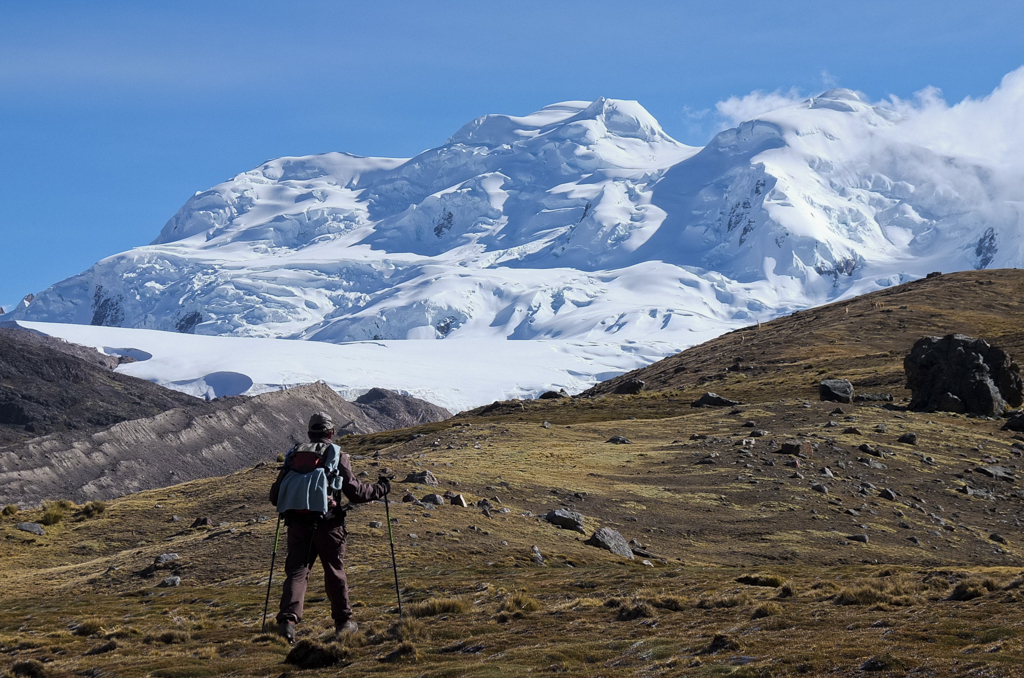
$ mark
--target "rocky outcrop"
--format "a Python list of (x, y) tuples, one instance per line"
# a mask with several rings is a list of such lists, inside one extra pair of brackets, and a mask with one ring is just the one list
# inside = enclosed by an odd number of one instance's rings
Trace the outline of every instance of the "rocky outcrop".
[(908, 389), (912, 391), (910, 410), (926, 412), (943, 411), (990, 416), (1000, 415), (1007, 407), (1019, 407), (1024, 401), (1022, 394), (1024, 390), (1018, 367), (1005, 352), (982, 340), (958, 334), (941, 337), (926, 337), (918, 340), (904, 361)]
[(598, 530), (588, 539), (584, 543), (588, 545), (597, 547), (625, 557), (630, 559), (634, 559), (634, 554), (627, 542), (621, 534), (614, 529), (603, 527)]
[(820, 382), (819, 387), (819, 396), (821, 401), (830, 401), (844, 403), (849, 403), (853, 402), (854, 390), (851, 382), (845, 379), (828, 379)]
[(694, 408), (707, 407), (721, 407), (734, 406), (739, 404), (738, 402), (718, 395), (708, 391), (690, 405)]

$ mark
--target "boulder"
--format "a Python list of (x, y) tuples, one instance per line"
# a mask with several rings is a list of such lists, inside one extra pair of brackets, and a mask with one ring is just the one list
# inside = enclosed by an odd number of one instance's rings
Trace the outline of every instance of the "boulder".
[(630, 559), (634, 559), (634, 555), (628, 544), (622, 535), (613, 529), (603, 527), (598, 530), (588, 539), (583, 543), (603, 549)]
[(407, 493), (403, 495), (401, 502), (406, 503), (410, 503), (418, 501), (416, 497), (411, 493)]
[(621, 435), (617, 435), (612, 437), (606, 441), (607, 443), (618, 444), (631, 444), (633, 442)]
[(191, 528), (195, 528), (207, 526), (213, 526), (213, 521), (208, 517), (199, 517), (192, 523)]
[(918, 438), (917, 434), (912, 432), (908, 432), (903, 434), (898, 438), (897, 442), (905, 444), (916, 445)]
[(917, 341), (904, 360), (907, 388), (913, 391), (909, 410), (926, 412), (943, 411), (990, 416), (1000, 415), (1007, 407), (1019, 407), (1024, 401), (1024, 385), (1019, 374), (1019, 368), (1004, 351), (982, 340), (959, 334), (952, 334), (942, 337), (925, 337)]
[(468, 502), (462, 494), (458, 494), (451, 498), (450, 503), (453, 505), (461, 507), (468, 507)]
[(563, 389), (557, 391), (551, 390), (552, 391), (547, 391), (538, 396), (538, 399), (555, 399), (570, 398), (569, 394)]
[(711, 392), (707, 392), (697, 400), (691, 403), (691, 407), (697, 408), (702, 407), (725, 407), (738, 405), (739, 403)]
[(845, 379), (827, 379), (820, 382), (819, 387), (819, 396), (821, 401), (830, 401), (844, 403), (851, 403), (853, 399), (854, 391), (852, 383)]
[(617, 386), (614, 391), (615, 394), (621, 394), (632, 395), (639, 394), (645, 387), (645, 382), (642, 380), (634, 378), (630, 378)]
[(555, 509), (548, 512), (545, 518), (548, 522), (559, 527), (585, 534), (584, 523), (584, 519), (582, 515), (574, 511), (566, 509)]
[(1017, 412), (1006, 422), (1001, 430), (1005, 430), (1017, 432), (1024, 432), (1024, 412)]
[(813, 452), (813, 448), (811, 443), (807, 441), (797, 440), (788, 440), (783, 442), (778, 452), (783, 454), (810, 456)]
[(156, 558), (154, 561), (154, 565), (158, 567), (166, 565), (170, 563), (179, 559), (179, 554), (171, 552), (173, 553), (165, 553), (158, 556)]
[(437, 487), (439, 483), (435, 476), (428, 470), (416, 472), (410, 472), (402, 482), (407, 483), (416, 483), (428, 485), (433, 487)]
[(23, 522), (16, 525), (16, 529), (23, 531), (39, 536), (43, 536), (46, 534), (43, 526), (39, 523), (27, 522)]
[(181, 585), (181, 578), (178, 576), (169, 576), (162, 580), (158, 587), (176, 587)]
[(422, 502), (426, 504), (440, 505), (444, 505), (445, 501), (444, 497), (438, 494), (429, 494), (423, 497)]

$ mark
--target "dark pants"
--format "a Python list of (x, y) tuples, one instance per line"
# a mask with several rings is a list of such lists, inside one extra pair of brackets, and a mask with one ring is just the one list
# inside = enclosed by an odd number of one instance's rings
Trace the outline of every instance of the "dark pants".
[(309, 573), (319, 555), (323, 567), (326, 593), (331, 603), (332, 616), (336, 625), (344, 624), (352, 615), (349, 599), (347, 581), (343, 566), (346, 547), (344, 517), (340, 516), (314, 521), (300, 519), (288, 519), (287, 546), (288, 551), (285, 566), (286, 574), (277, 622), (290, 621), (297, 622), (302, 620), (304, 599)]

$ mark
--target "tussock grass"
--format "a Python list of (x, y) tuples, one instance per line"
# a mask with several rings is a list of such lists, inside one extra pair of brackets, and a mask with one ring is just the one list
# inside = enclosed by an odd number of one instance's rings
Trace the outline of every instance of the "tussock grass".
[(73, 631), (74, 635), (87, 637), (92, 636), (100, 636), (104, 631), (102, 623), (100, 620), (93, 618), (84, 620), (75, 625)]
[(100, 501), (90, 501), (80, 508), (80, 514), (87, 518), (91, 518), (102, 513), (107, 509), (108, 505), (106, 502)]
[(628, 603), (619, 606), (616, 618), (619, 621), (629, 621), (641, 618), (646, 618), (653, 617), (655, 614), (653, 606), (645, 600), (640, 599), (636, 599)]
[(394, 641), (412, 641), (416, 640), (425, 641), (430, 639), (430, 634), (428, 626), (420, 621), (406, 617), (392, 624), (381, 632), (371, 632), (367, 634), (365, 642), (372, 645), (378, 645), (385, 642)]
[(702, 595), (698, 600), (696, 606), (700, 609), (708, 610), (722, 608), (731, 608), (750, 605), (753, 601), (750, 595), (746, 592), (738, 592), (740, 593), (726, 594)]
[(990, 578), (976, 578), (972, 577), (960, 581), (955, 587), (947, 599), (953, 601), (965, 601), (986, 596), (990, 592), (999, 590), (1000, 586), (996, 581)]
[(19, 512), (19, 507), (15, 504), (6, 504), (0, 512), (0, 515), (7, 516), (12, 516)]
[(896, 576), (882, 579), (875, 578), (859, 580), (862, 583), (842, 588), (835, 596), (833, 601), (839, 605), (885, 605), (908, 606), (923, 602), (924, 594), (928, 592), (929, 586), (922, 581), (906, 576)]
[(300, 640), (291, 650), (285, 659), (286, 663), (291, 664), (305, 670), (326, 668), (337, 664), (345, 660), (348, 656), (348, 650), (335, 645), (323, 645), (307, 640)]
[(405, 660), (415, 662), (419, 659), (417, 648), (411, 641), (403, 641), (390, 653), (383, 658), (384, 661), (392, 662)]
[(790, 598), (796, 595), (796, 590), (795, 585), (790, 582), (785, 582), (780, 588), (778, 595), (779, 598)]
[(470, 608), (470, 604), (465, 600), (461, 598), (430, 598), (419, 603), (415, 603), (407, 606), (406, 610), (409, 615), (416, 618), (446, 614), (461, 614), (465, 612)]
[(46, 666), (37, 660), (31, 660), (17, 661), (11, 666), (10, 674), (17, 677), (36, 678), (49, 678), (53, 674), (47, 670)]
[(178, 630), (172, 630), (157, 634), (146, 635), (142, 641), (148, 644), (161, 643), (169, 645), (178, 644), (183, 644), (188, 643), (191, 639), (190, 633)]
[(786, 583), (786, 579), (778, 575), (770, 574), (756, 574), (752, 575), (744, 575), (734, 580), (739, 583), (751, 586), (768, 587), (776, 588), (782, 586)]
[(751, 616), (752, 619), (758, 619), (766, 617), (775, 616), (781, 614), (783, 611), (782, 607), (777, 603), (773, 602), (766, 602), (757, 607), (754, 611)]
[(68, 508), (66, 505), (71, 503), (66, 500), (43, 502), (43, 513), (39, 520), (39, 523), (46, 526), (54, 525), (62, 521)]
[(518, 592), (506, 595), (500, 604), (498, 610), (500, 612), (534, 612), (542, 609), (542, 604), (536, 599), (523, 592)]

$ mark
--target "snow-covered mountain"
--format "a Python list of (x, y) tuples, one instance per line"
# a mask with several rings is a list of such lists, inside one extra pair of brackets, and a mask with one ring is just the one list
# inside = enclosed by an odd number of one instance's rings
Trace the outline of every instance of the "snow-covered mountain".
[[(952, 145), (949, 137), (966, 134), (927, 126), (926, 112), (897, 101), (874, 105), (853, 91), (837, 89), (772, 110), (720, 133), (703, 149), (673, 141), (640, 103), (608, 99), (554, 104), (528, 116), (488, 115), (468, 123), (441, 146), (408, 159), (366, 158), (339, 153), (276, 159), (195, 195), (169, 220), (152, 244), (109, 257), (18, 306), (6, 319), (142, 328), (206, 335), (306, 339), (330, 342), (407, 339), (546, 339), (617, 343), (662, 341), (671, 351), (757, 320), (922, 276), (931, 271), (1020, 266), (1024, 260), (1024, 185), (1015, 164), (985, 150), (998, 144)], [(1023, 69), (1009, 75), (988, 100), (1001, 107), (1021, 101)], [(953, 106), (941, 121), (948, 126), (963, 118)], [(1001, 147), (1020, 148), (1012, 138)]]

